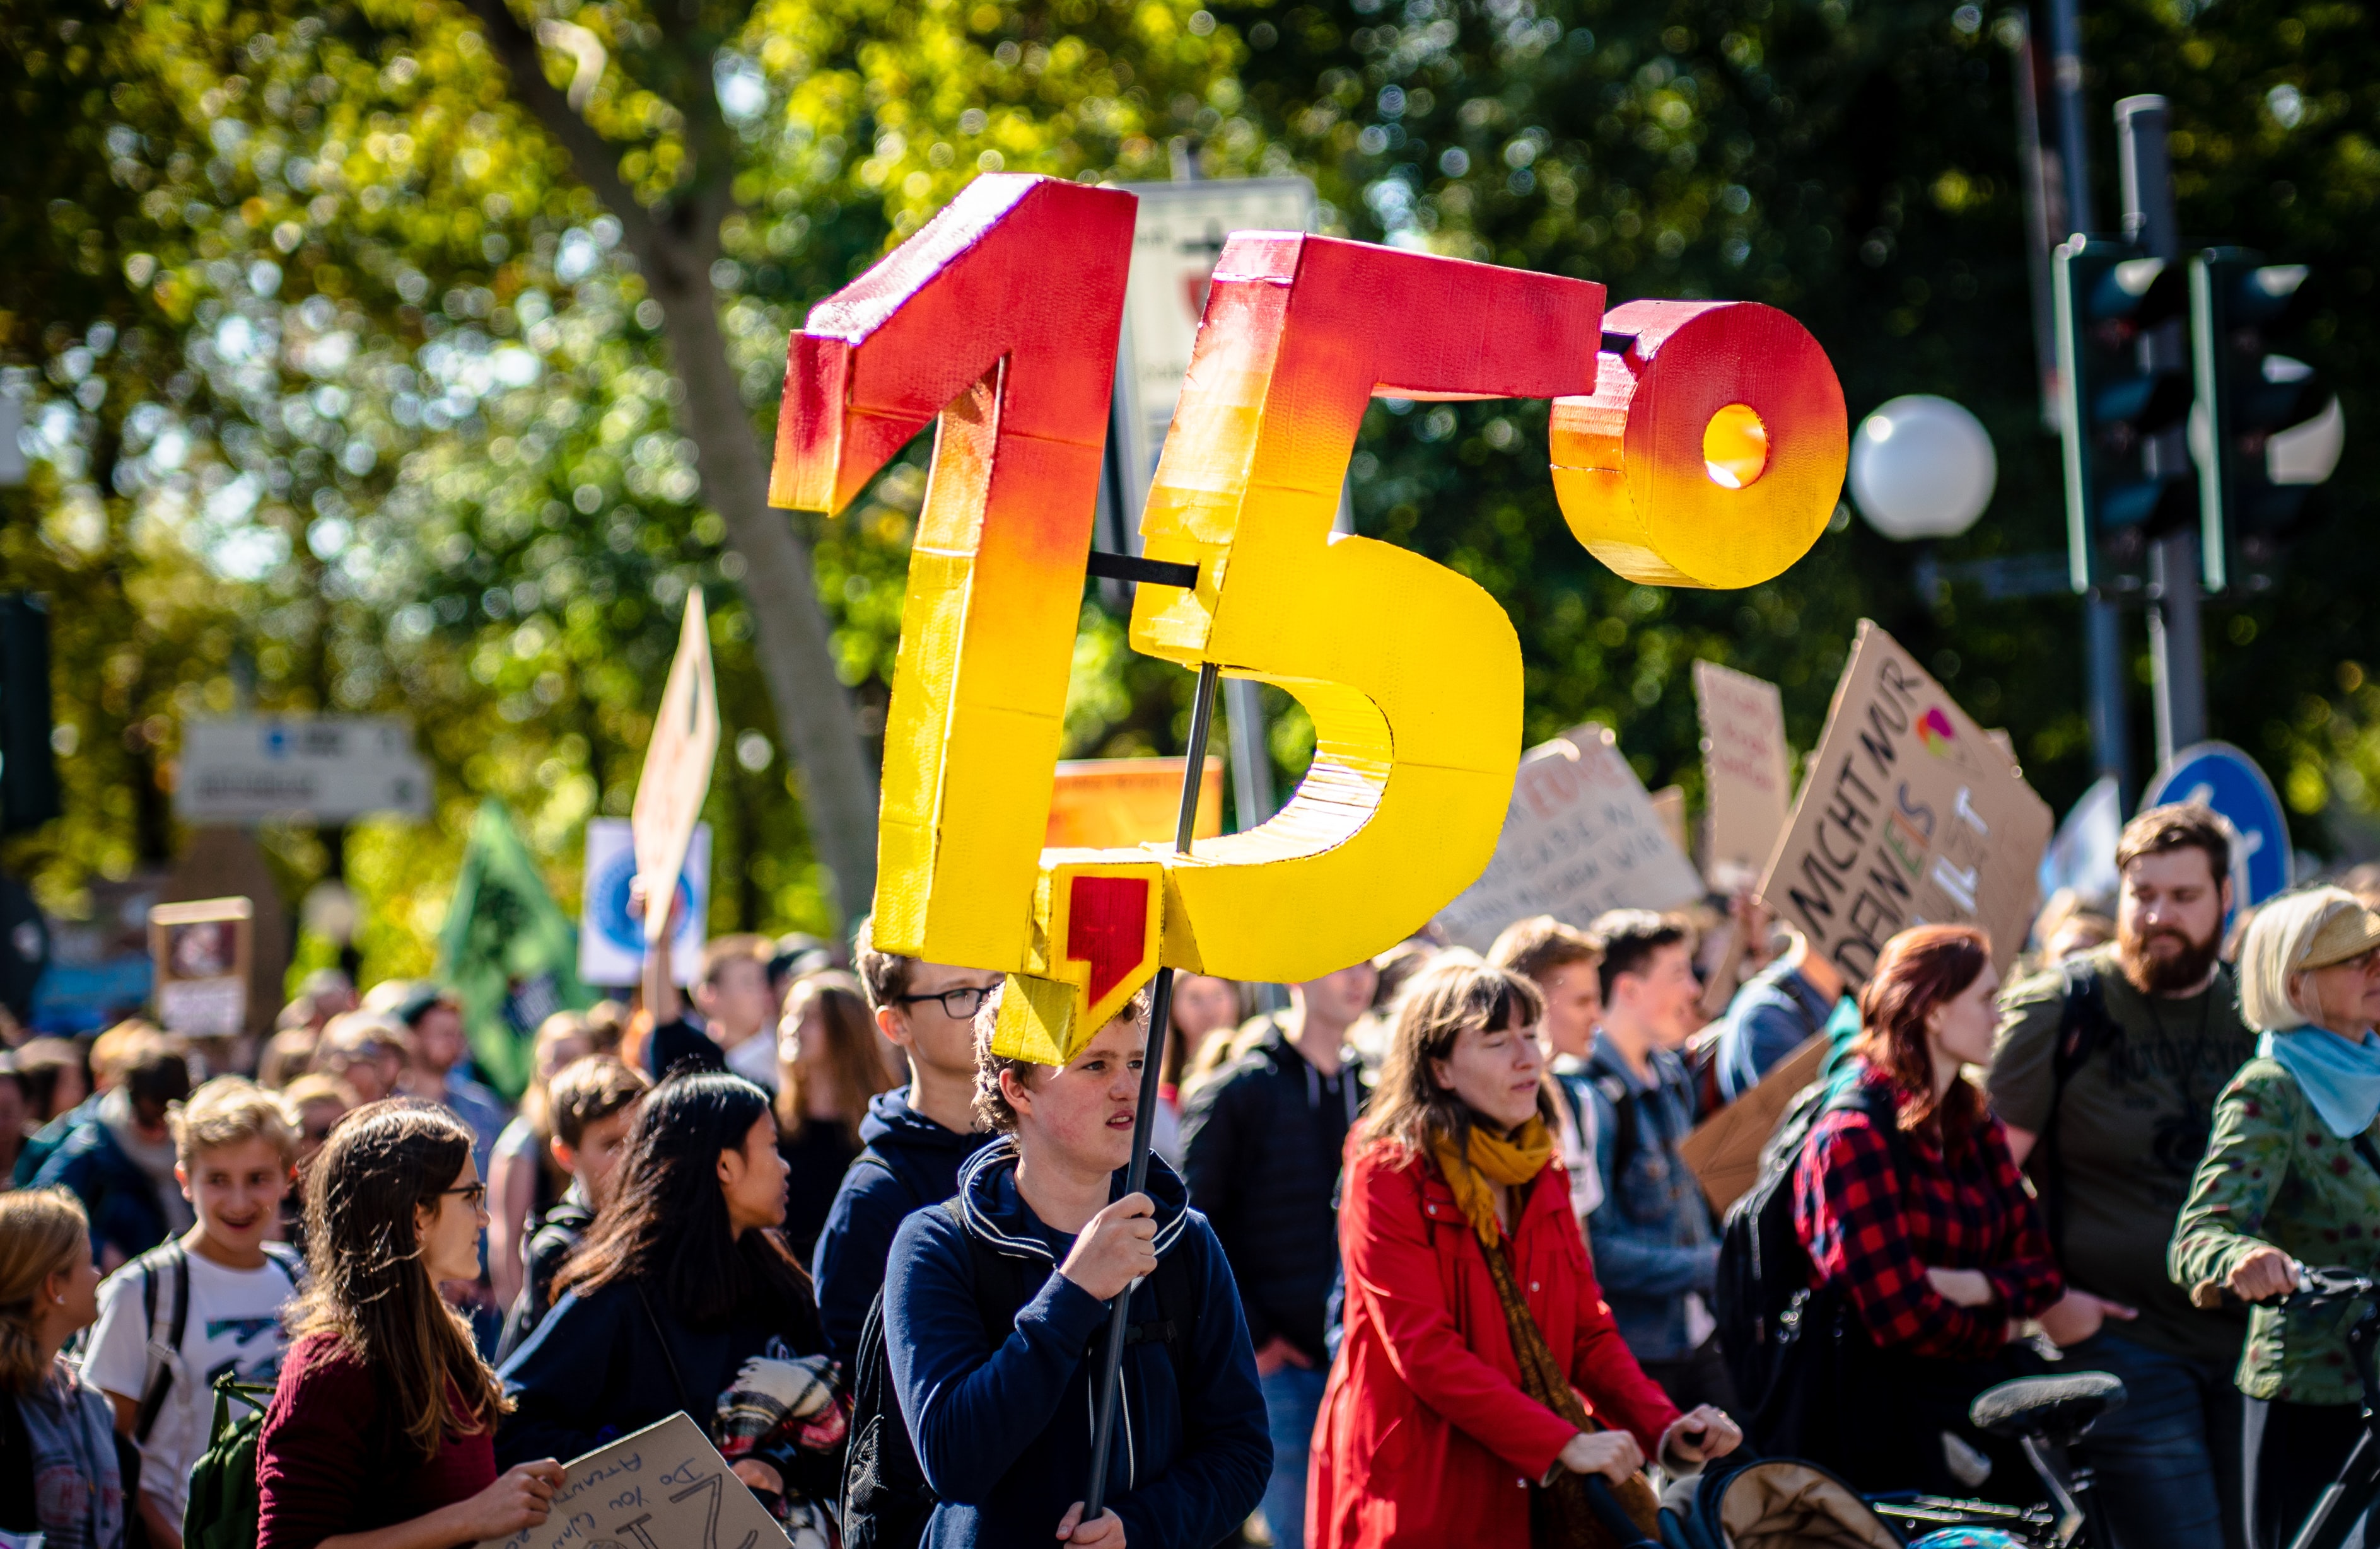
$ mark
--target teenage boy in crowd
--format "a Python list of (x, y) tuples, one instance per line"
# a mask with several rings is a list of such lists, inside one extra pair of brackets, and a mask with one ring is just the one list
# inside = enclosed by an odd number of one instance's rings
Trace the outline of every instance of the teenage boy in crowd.
[(1757, 1084), (1761, 1078), (1826, 1027), (1847, 991), (1843, 974), (1797, 930), (1787, 952), (1740, 986), (1725, 1012), (1717, 1052), (1718, 1083), (1721, 1100), (1730, 1103)]
[(1548, 914), (1517, 921), (1496, 938), (1488, 953), (1488, 963), (1531, 979), (1545, 998), (1546, 1010), (1538, 1034), (1555, 1080), (1560, 1131), (1556, 1139), (1569, 1177), (1572, 1208), (1584, 1228), (1603, 1198), (1601, 1177), (1596, 1165), (1596, 1121), (1586, 1071), (1602, 1010), (1599, 971), (1601, 952), (1587, 934)]
[(115, 1409), (117, 1432), (135, 1443), (142, 1458), (136, 1510), (152, 1545), (179, 1549), (188, 1470), (209, 1444), (215, 1379), (228, 1371), (240, 1382), (270, 1384), (277, 1378), (285, 1341), (280, 1313), (297, 1290), (300, 1262), (292, 1249), (267, 1240), (276, 1227), (297, 1154), (297, 1134), (278, 1099), (244, 1079), (223, 1076), (201, 1085), (172, 1116), (176, 1179), (197, 1219), (190, 1230), (127, 1265), (100, 1287), (100, 1313), (84, 1367), (84, 1378), (106, 1393)]
[[(885, 1334), (889, 1372), (925, 1475), (940, 1499), (923, 1534), (928, 1546), (1041, 1546), (1212, 1545), (1227, 1538), (1258, 1502), (1271, 1458), (1251, 1341), (1220, 1244), (1170, 1166), (1152, 1156), (1146, 1192), (1123, 1194), (1147, 1039), (1147, 990), (1061, 1070), (995, 1056), (990, 1047), (996, 1010), (978, 1018), (978, 1116), (1002, 1136), (963, 1168), (955, 1209), (919, 1210), (901, 1225), (885, 1278)], [(1103, 1512), (1084, 1519), (1085, 1467), (1092, 1450), (1092, 1389), (1105, 1349), (1111, 1299), (1128, 1294), (1136, 1339), (1126, 1344)]]
[(132, 1044), (120, 1079), (103, 1089), (30, 1180), (32, 1187), (65, 1186), (79, 1198), (89, 1217), (91, 1252), (104, 1274), (191, 1227), (193, 1216), (176, 1177), (176, 1149), (169, 1123), (169, 1107), (188, 1096), (191, 1086), (187, 1060), (176, 1043), (153, 1034)]
[(954, 1195), (961, 1164), (992, 1138), (976, 1121), (974, 1017), (1002, 983), (998, 973), (930, 963), (874, 949), (871, 919), (862, 921), (855, 938), (855, 956), (865, 995), (879, 1029), (906, 1058), (909, 1084), (874, 1095), (858, 1131), (864, 1149), (845, 1171), (813, 1253), (812, 1270), (822, 1325), (832, 1353), (849, 1368), (871, 1303), (884, 1281), (887, 1256), (904, 1217)]
[(702, 950), (698, 978), (689, 989), (695, 1016), (686, 1016), (670, 965), (667, 939), (650, 956), (645, 983), (646, 1002), (655, 1020), (646, 1046), (646, 1072), (657, 1081), (682, 1065), (736, 1073), (773, 1093), (776, 1083), (774, 1024), (777, 1008), (768, 969), (775, 949), (767, 937), (739, 933), (711, 940)]
[(573, 1180), (563, 1197), (535, 1224), (522, 1247), (525, 1273), (521, 1289), (508, 1312), (495, 1359), (499, 1365), (532, 1333), (550, 1307), (552, 1278), (609, 1198), (611, 1180), (634, 1125), (640, 1101), (652, 1084), (644, 1074), (610, 1055), (582, 1057), (555, 1074), (548, 1088), (552, 1157)]
[(2239, 1019), (2235, 976), (2218, 956), (2230, 895), (2230, 836), (2221, 818), (2198, 804), (2161, 805), (2139, 816), (2122, 830), (2115, 856), (2120, 876), (2116, 939), (2003, 992), (2001, 1029), (1987, 1077), (1991, 1103), (2008, 1126), (2011, 1150), (2031, 1170), (2071, 1293), (2053, 1313), (2072, 1322), (2053, 1331), (2067, 1352), (2062, 1370), (2107, 1370), (2124, 1380), (2129, 1401), (2094, 1427), (2089, 1446), (2102, 1503), (2121, 1545), (2240, 1543), (2241, 1399), (2232, 1381), (2246, 1327), (2239, 1312), (2197, 1312), (2166, 1273), (2168, 1242), (2209, 1136), (2214, 1098), (2254, 1050), (2255, 1037)]
[(1338, 1268), (1335, 1198), (1345, 1139), (1366, 1100), (1360, 1064), (1346, 1045), (1351, 1026), (1370, 1008), (1378, 971), (1366, 960), (1315, 980), (1290, 986), (1290, 1009), (1255, 1028), (1255, 1041), (1192, 1091), (1183, 1119), (1184, 1178), (1224, 1250), (1244, 1306), (1271, 1434), (1273, 1465), (1262, 1503), (1266, 1522), (1279, 1549), (1302, 1549), (1308, 1450), (1330, 1363), (1324, 1338), (1327, 1303)]
[(1694, 1123), (1691, 1075), (1677, 1051), (1696, 1027), (1701, 988), (1692, 970), (1692, 939), (1683, 925), (1650, 911), (1616, 909), (1593, 921), (1588, 934), (1603, 950), (1598, 974), (1605, 1009), (1588, 1064), (1602, 1201), (1588, 1218), (1588, 1235), (1599, 1281), (1619, 1328), (1643, 1368), (1683, 1410), (1704, 1404), (1732, 1410), (1735, 1398), (1716, 1342), (1716, 1325), (1707, 1303), (1715, 1287), (1718, 1246), (1706, 1201), (1678, 1149)]

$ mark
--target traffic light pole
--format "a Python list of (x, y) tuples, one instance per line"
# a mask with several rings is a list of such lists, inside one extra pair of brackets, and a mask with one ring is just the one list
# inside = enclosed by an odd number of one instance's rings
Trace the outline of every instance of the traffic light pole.
[[(2197, 536), (2190, 526), (2155, 539), (2149, 555), (2149, 632), (2154, 676), (2155, 727), (2158, 761), (2168, 762), (2177, 750), (2204, 740), (2206, 719)], [(2127, 97), (2116, 105), (2126, 236), (2149, 256), (2177, 264), (2182, 261), (2167, 145), (2167, 102), (2158, 95)], [(2146, 333), (2140, 344), (2143, 369), (2188, 372), (2191, 366), (2182, 323), (2173, 319)], [(2147, 444), (2144, 461), (2151, 476), (2186, 477), (2192, 472), (2185, 429), (2177, 426), (2155, 434)]]
[[(2119, 610), (2115, 602), (2095, 591), (2082, 599), (2087, 719), (2098, 774), (2114, 777), (2121, 800), (2128, 805), (2133, 790)], [(2095, 229), (2077, 0), (2050, 0), (2052, 79), (2056, 104), (2061, 181), (2066, 203), (2066, 232), (2052, 234), (2053, 243), (2070, 234)]]

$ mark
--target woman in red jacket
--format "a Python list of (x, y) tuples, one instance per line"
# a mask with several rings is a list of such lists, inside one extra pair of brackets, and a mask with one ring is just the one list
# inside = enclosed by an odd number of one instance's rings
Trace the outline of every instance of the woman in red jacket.
[(1344, 1340), (1330, 1378), (1312, 1450), (1305, 1542), (1317, 1547), (1563, 1544), (1582, 1542), (1580, 1475), (1597, 1474), (1628, 1485), (1650, 1454), (1679, 1472), (1731, 1450), (1741, 1437), (1727, 1415), (1706, 1407), (1682, 1417), (1625, 1349), (1602, 1302), (1550, 1134), (1553, 1116), (1536, 1032), (1543, 999), (1529, 981), (1470, 959), (1426, 972), (1404, 995), (1372, 1114), (1351, 1137), (1339, 1227), (1345, 1281)]

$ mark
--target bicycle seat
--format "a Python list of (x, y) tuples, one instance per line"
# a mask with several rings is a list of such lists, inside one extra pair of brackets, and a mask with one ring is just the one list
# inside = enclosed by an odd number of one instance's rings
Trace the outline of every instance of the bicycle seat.
[(1994, 1435), (2013, 1439), (2034, 1434), (2053, 1445), (2065, 1446), (2080, 1439), (2098, 1418), (2123, 1406), (2127, 1395), (2122, 1381), (2109, 1373), (2085, 1372), (2068, 1374), (2020, 1378), (1997, 1385), (1979, 1395), (1971, 1405), (1970, 1419), (1977, 1428)]

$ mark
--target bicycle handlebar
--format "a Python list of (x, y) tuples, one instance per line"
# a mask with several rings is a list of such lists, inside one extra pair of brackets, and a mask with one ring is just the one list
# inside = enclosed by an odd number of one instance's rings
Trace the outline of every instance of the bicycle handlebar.
[(2219, 1282), (2204, 1281), (2191, 1289), (2191, 1301), (2200, 1311), (2261, 1305), (2303, 1311), (2362, 1298), (2380, 1298), (2380, 1282), (2340, 1266), (2320, 1267), (2298, 1265), (2298, 1289), (2282, 1296), (2252, 1302), (2236, 1295)]

